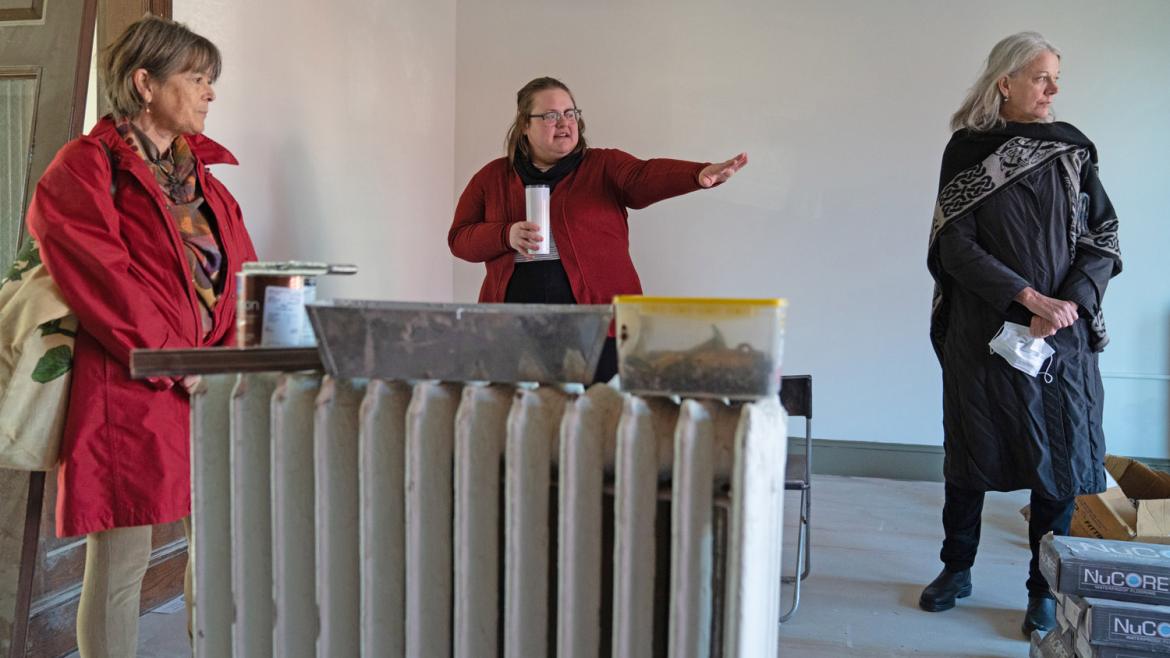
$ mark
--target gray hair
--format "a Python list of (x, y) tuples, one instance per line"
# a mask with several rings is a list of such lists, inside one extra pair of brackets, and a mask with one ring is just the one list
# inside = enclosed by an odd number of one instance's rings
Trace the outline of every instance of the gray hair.
[(137, 116), (145, 109), (146, 103), (134, 84), (133, 73), (144, 68), (152, 78), (163, 81), (175, 74), (193, 71), (207, 74), (214, 82), (220, 75), (222, 62), (219, 50), (211, 41), (189, 30), (185, 25), (166, 19), (148, 15), (129, 26), (102, 54), (100, 72), (105, 83), (105, 90), (113, 115), (118, 119)]
[(1000, 114), (1002, 99), (996, 83), (1002, 78), (1014, 75), (1047, 50), (1060, 58), (1061, 52), (1038, 32), (1021, 32), (1004, 38), (995, 45), (988, 56), (984, 70), (969, 91), (958, 111), (952, 116), (950, 124), (952, 131), (965, 128), (975, 131), (986, 131), (1006, 124)]

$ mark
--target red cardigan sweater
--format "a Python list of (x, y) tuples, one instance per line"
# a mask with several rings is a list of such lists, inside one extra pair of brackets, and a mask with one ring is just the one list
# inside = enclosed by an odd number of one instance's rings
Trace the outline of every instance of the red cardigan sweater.
[[(557, 185), (550, 199), (551, 229), (574, 295), (579, 304), (610, 304), (615, 294), (641, 294), (640, 280), (629, 256), (628, 208), (640, 209), (658, 201), (700, 189), (698, 174), (708, 164), (666, 159), (640, 160), (620, 150), (589, 148), (578, 167)], [(506, 157), (488, 163), (472, 177), (460, 198), (447, 238), (452, 254), (470, 262), (486, 262), (487, 273), (479, 294), (479, 302), (502, 302), (513, 270), (515, 253), (507, 244), (510, 225), (526, 218), (524, 185)]]

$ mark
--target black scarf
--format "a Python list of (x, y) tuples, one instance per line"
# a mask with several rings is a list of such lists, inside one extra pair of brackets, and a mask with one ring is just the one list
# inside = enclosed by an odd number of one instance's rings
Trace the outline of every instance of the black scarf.
[(584, 150), (574, 152), (561, 158), (556, 164), (547, 171), (541, 171), (532, 163), (530, 158), (517, 147), (513, 159), (514, 168), (525, 186), (540, 185), (548, 185), (551, 194), (558, 183), (576, 169), (583, 158)]
[(1062, 122), (1044, 123), (1018, 123), (1010, 122), (1003, 126), (982, 132), (963, 129), (954, 133), (944, 153), (939, 184), (939, 192), (960, 173), (982, 162), (1009, 140), (1017, 137), (1042, 141), (1059, 142), (1088, 149), (1092, 163), (1097, 164), (1097, 152), (1095, 146), (1081, 131), (1070, 124)]

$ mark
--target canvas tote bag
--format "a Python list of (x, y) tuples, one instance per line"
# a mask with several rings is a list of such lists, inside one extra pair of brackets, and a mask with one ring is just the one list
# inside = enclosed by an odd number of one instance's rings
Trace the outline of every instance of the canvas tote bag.
[(56, 465), (68, 407), (73, 351), (77, 322), (41, 261), (36, 241), (30, 237), (5, 277), (0, 282), (0, 468), (40, 471), (51, 470)]

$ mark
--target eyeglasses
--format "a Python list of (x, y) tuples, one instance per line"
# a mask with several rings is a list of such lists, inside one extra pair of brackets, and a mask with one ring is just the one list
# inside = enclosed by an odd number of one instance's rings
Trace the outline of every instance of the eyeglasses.
[(540, 118), (547, 124), (554, 124), (560, 121), (562, 117), (566, 120), (572, 122), (578, 121), (582, 115), (582, 110), (574, 108), (562, 112), (556, 111), (552, 111), (541, 114), (531, 114), (527, 116), (530, 118)]

